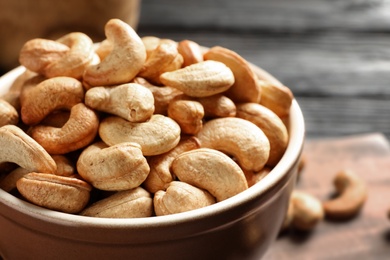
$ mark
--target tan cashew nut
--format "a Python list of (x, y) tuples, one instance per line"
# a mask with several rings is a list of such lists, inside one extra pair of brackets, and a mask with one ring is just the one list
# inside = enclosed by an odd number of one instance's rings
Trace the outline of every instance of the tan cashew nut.
[(253, 123), (259, 127), (264, 133), (267, 137), (270, 143), (270, 154), (266, 165), (274, 166), (277, 164), (283, 155), (287, 147), (289, 138), (287, 129), (282, 120), (273, 112), (269, 109), (259, 104), (255, 103), (244, 103), (240, 104), (237, 104), (237, 117), (245, 119)]
[(232, 86), (235, 80), (233, 73), (226, 65), (221, 62), (209, 60), (211, 61), (205, 61), (190, 65), (181, 69), (169, 72), (166, 72), (160, 75), (160, 80), (164, 85), (173, 87), (178, 89), (187, 95), (193, 97), (205, 97), (224, 92)]
[(178, 123), (181, 129), (182, 133), (187, 134), (191, 134), (193, 135), (197, 133), (202, 129), (203, 125), (204, 111), (203, 107), (200, 102), (195, 101), (191, 100), (185, 100), (177, 99), (179, 100), (174, 100), (169, 104), (168, 109), (168, 116), (174, 120)]
[(208, 192), (191, 185), (184, 182), (174, 181), (169, 184), (166, 191), (157, 191), (155, 195), (153, 200), (154, 204), (154, 209), (157, 216), (173, 214), (189, 211), (211, 205), (216, 202), (214, 197)]
[(15, 125), (18, 123), (19, 119), (19, 115), (17, 111), (11, 104), (4, 100), (5, 99), (0, 98), (0, 127), (6, 125)]
[(19, 167), (13, 170), (4, 177), (0, 182), (0, 188), (7, 192), (10, 192), (16, 189), (16, 182), (25, 175), (31, 172), (25, 168)]
[(170, 169), (172, 161), (180, 154), (187, 151), (200, 148), (200, 144), (197, 138), (193, 136), (187, 138), (182, 138), (178, 144), (178, 145), (166, 153), (148, 158), (148, 162), (150, 167), (150, 172), (143, 184), (146, 189), (151, 193), (155, 193), (159, 190), (165, 190), (170, 182), (174, 181), (175, 177), (171, 172)]
[(291, 226), (297, 229), (307, 231), (313, 229), (319, 222), (323, 220), (324, 216), (324, 211), (321, 202), (315, 197), (305, 192), (294, 190), (291, 195), (290, 203), (292, 203), (292, 213)]
[(151, 91), (141, 85), (134, 83), (128, 83), (113, 87), (95, 87), (88, 90), (85, 96), (85, 104), (94, 109), (119, 116), (131, 122), (143, 122), (150, 118), (154, 111), (154, 98)]
[(268, 160), (270, 151), (270, 144), (268, 139), (262, 130), (254, 124), (244, 119), (232, 117), (228, 117), (224, 118), (219, 118), (211, 120), (205, 123), (201, 131), (196, 135), (199, 139), (201, 143), (201, 146), (218, 150), (234, 156), (237, 160), (240, 166), (246, 170), (256, 172), (261, 170)]
[(334, 182), (335, 187), (338, 194), (338, 197), (324, 202), (323, 205), (326, 217), (334, 219), (347, 219), (351, 218), (355, 216), (359, 213), (365, 202), (367, 198), (368, 193), (366, 185), (364, 181), (357, 175), (353, 171), (349, 170), (339, 171), (335, 177)]
[(177, 176), (179, 180), (199, 188), (206, 190), (215, 197), (217, 201), (221, 201), (233, 196), (247, 189), (248, 187), (244, 173), (241, 169), (230, 157), (219, 151), (207, 148), (200, 148), (180, 154), (172, 163), (171, 167), (173, 174)]
[(73, 176), (76, 174), (75, 170), (76, 168), (74, 164), (69, 158), (64, 155), (52, 155), (53, 160), (56, 162), (57, 168), (55, 175), (64, 176), (68, 177)]
[(259, 81), (262, 88), (262, 94), (260, 102), (263, 106), (267, 107), (280, 117), (282, 118), (289, 115), (290, 111), (291, 104), (294, 97), (291, 91), (288, 87), (282, 85), (278, 85), (263, 81)]
[(207, 51), (204, 55), (204, 60), (213, 60), (218, 61), (223, 63), (230, 68), (234, 75), (235, 81), (232, 87), (228, 91), (226, 95), (236, 102), (259, 102), (261, 97), (261, 87), (258, 82), (256, 75), (247, 61), (235, 52), (226, 48), (218, 46), (215, 46)]
[(57, 40), (57, 42), (61, 43), (69, 47), (69, 51), (65, 55), (59, 59), (50, 63), (45, 69), (44, 75), (49, 78), (61, 76), (66, 76), (75, 78), (80, 79), (82, 76), (87, 65), (92, 61), (94, 53), (93, 50), (93, 43), (89, 36), (83, 33), (79, 32), (74, 32), (67, 34)]
[(57, 77), (45, 80), (33, 87), (26, 89), (26, 93), (21, 96), (21, 117), (23, 122), (28, 125), (35, 125), (42, 121), (47, 115), (56, 110), (65, 109), (69, 110), (76, 104), (83, 102), (84, 96), (84, 90), (81, 82), (76, 79), (69, 77)]
[(16, 183), (18, 191), (22, 194), (25, 199), (35, 204), (43, 207), (68, 213), (78, 213), (86, 206), (89, 201), (90, 196), (90, 192), (92, 188), (88, 183), (78, 178), (59, 176), (51, 174), (39, 173), (33, 172), (25, 175), (20, 179)]
[(177, 145), (180, 139), (180, 132), (181, 134), (180, 126), (175, 121), (168, 117), (161, 115), (153, 115), (149, 121), (140, 123), (133, 123), (118, 117), (113, 116), (103, 119), (99, 127), (99, 135), (104, 142), (110, 146), (124, 142), (133, 142), (137, 143), (141, 146), (142, 152), (145, 156), (162, 154), (170, 150)]
[(44, 75), (46, 67), (52, 63), (59, 60), (66, 55), (70, 48), (64, 44), (52, 40), (37, 38), (28, 41), (24, 44), (19, 54), (19, 60), (20, 64), (27, 68), (28, 70)]
[(0, 145), (1, 149), (0, 156), (0, 163), (7, 162), (11, 162), (15, 163), (24, 168), (30, 171), (37, 171), (47, 173), (56, 173), (56, 163), (48, 153), (33, 139), (24, 132), (19, 127), (11, 125), (7, 125), (0, 128)]
[(77, 161), (77, 169), (79, 174), (94, 187), (103, 190), (125, 190), (132, 189), (140, 185), (146, 178), (150, 169), (146, 159), (142, 154), (140, 145), (133, 143), (122, 143), (109, 147), (103, 142), (99, 142), (91, 145), (84, 149)]
[(201, 103), (204, 109), (206, 119), (207, 118), (228, 117), (232, 117), (236, 116), (236, 106), (234, 102), (229, 98), (221, 94), (217, 94), (212, 96), (207, 97), (197, 98), (196, 100)]
[(154, 109), (155, 107), (154, 113), (157, 114), (167, 115), (167, 111), (169, 103), (173, 100), (179, 96), (183, 94), (183, 92), (177, 89), (173, 88), (169, 86), (157, 86), (153, 85), (150, 83), (145, 79), (140, 77), (136, 77), (133, 81), (147, 88), (152, 92), (154, 99)]
[(189, 40), (183, 40), (178, 43), (178, 52), (182, 55), (183, 59), (183, 67), (185, 67), (203, 61), (203, 53), (201, 47), (196, 42)]
[(81, 148), (86, 146), (92, 142), (97, 134), (99, 125), (99, 119), (96, 112), (84, 105), (84, 103), (80, 103), (72, 107), (70, 114), (69, 120), (60, 128), (50, 126), (40, 125), (33, 126), (30, 130), (31, 137), (35, 140), (51, 154), (64, 154)]
[(94, 203), (81, 212), (80, 215), (87, 216), (105, 218), (130, 218), (151, 217), (153, 214), (153, 200), (151, 196), (147, 191), (140, 187), (130, 190), (120, 191), (104, 199), (98, 201)]
[(112, 50), (99, 64), (88, 66), (85, 71), (83, 79), (86, 84), (90, 86), (102, 86), (120, 84), (129, 82), (136, 76), (143, 66), (146, 59), (146, 53), (144, 45), (137, 33), (127, 24), (118, 19), (110, 19), (105, 26), (105, 31), (107, 39), (112, 45)]

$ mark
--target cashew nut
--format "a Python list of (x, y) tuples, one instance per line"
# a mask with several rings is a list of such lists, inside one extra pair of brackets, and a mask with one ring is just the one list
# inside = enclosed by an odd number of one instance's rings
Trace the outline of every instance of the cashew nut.
[(221, 94), (218, 94), (207, 97), (197, 98), (196, 100), (201, 103), (204, 109), (205, 115), (206, 118), (227, 117), (234, 117), (236, 114), (236, 106), (234, 102), (229, 98)]
[(112, 45), (112, 51), (98, 64), (88, 66), (85, 71), (83, 79), (87, 86), (102, 86), (120, 84), (129, 82), (136, 76), (143, 66), (146, 59), (146, 53), (144, 45), (137, 33), (126, 23), (118, 19), (110, 19), (105, 26), (105, 31), (107, 39)]
[(15, 188), (16, 190), (16, 182), (25, 175), (29, 173), (30, 173), (30, 171), (24, 168), (20, 167), (18, 167), (6, 175), (0, 182), (0, 188), (7, 192), (12, 192)]
[(302, 191), (294, 190), (291, 195), (290, 202), (292, 205), (292, 213), (293, 215), (291, 221), (291, 225), (296, 229), (305, 231), (312, 230), (319, 222), (323, 220), (324, 216), (324, 210), (320, 201), (315, 197), (307, 193)]
[(57, 166), (57, 170), (55, 173), (56, 175), (70, 177), (70, 176), (74, 176), (75, 172), (75, 166), (73, 162), (67, 157), (64, 155), (52, 155), (53, 160), (55, 161)]
[(273, 112), (269, 109), (259, 104), (255, 103), (243, 103), (237, 105), (237, 117), (245, 119), (253, 123), (259, 127), (264, 133), (268, 139), (270, 144), (270, 152), (268, 160), (266, 165), (274, 166), (277, 164), (283, 155), (287, 147), (289, 138), (287, 129), (282, 120)]
[(95, 87), (88, 90), (85, 96), (85, 104), (94, 109), (119, 116), (131, 122), (143, 122), (150, 118), (154, 111), (154, 98), (151, 91), (141, 85), (134, 83), (128, 83), (113, 87)]
[(48, 153), (33, 139), (29, 136), (22, 130), (18, 127), (13, 125), (7, 125), (0, 128), (0, 145), (1, 149), (0, 156), (0, 163), (5, 162), (12, 162), (17, 164), (21, 167), (26, 169), (30, 171), (37, 171), (45, 173), (56, 173), (56, 163)]
[(17, 111), (11, 104), (4, 100), (5, 99), (0, 98), (0, 127), (6, 125), (15, 125), (18, 123), (19, 119), (19, 115)]
[(157, 47), (149, 52), (147, 59), (142, 69), (138, 75), (139, 76), (144, 78), (155, 84), (161, 85), (160, 79), (160, 75), (165, 72), (174, 71), (181, 68), (183, 62), (183, 58), (178, 52), (177, 47), (177, 43), (168, 39), (164, 39), (159, 41)]
[(203, 53), (200, 46), (196, 42), (189, 40), (183, 40), (178, 43), (178, 52), (182, 55), (183, 59), (183, 65), (181, 66), (185, 67), (203, 61)]
[(150, 193), (155, 193), (159, 190), (166, 190), (167, 187), (175, 178), (171, 172), (170, 169), (172, 161), (180, 154), (187, 151), (200, 148), (200, 144), (197, 138), (193, 136), (186, 138), (182, 138), (178, 144), (178, 145), (169, 151), (163, 154), (154, 156), (149, 158), (148, 161), (150, 167), (150, 171), (143, 185)]
[(244, 119), (232, 117), (228, 117), (224, 118), (219, 118), (211, 120), (205, 123), (201, 131), (196, 135), (201, 143), (202, 147), (212, 148), (233, 155), (237, 160), (239, 165), (246, 170), (256, 172), (261, 170), (265, 165), (268, 160), (270, 151), (270, 145), (269, 141), (262, 130), (254, 124)]
[(226, 95), (234, 101), (237, 102), (253, 102), (257, 103), (260, 101), (261, 93), (261, 87), (258, 82), (257, 77), (253, 71), (251, 67), (247, 61), (234, 51), (219, 46), (215, 46), (207, 51), (204, 55), (204, 60), (213, 60), (218, 61), (223, 63), (230, 68), (234, 75), (235, 81), (232, 87), (228, 90)]
[(92, 188), (88, 183), (78, 178), (59, 176), (51, 174), (31, 172), (25, 175), (17, 181), (16, 185), (18, 190), (24, 198), (36, 205), (38, 205), (50, 209), (68, 213), (78, 213), (86, 206), (89, 201), (90, 196), (90, 192)]
[(153, 213), (153, 200), (151, 196), (147, 191), (140, 187), (130, 190), (120, 191), (104, 199), (98, 201), (94, 203), (90, 206), (83, 210), (79, 215), (87, 216), (105, 218), (130, 218), (151, 217)]
[(193, 64), (183, 68), (173, 71), (164, 73), (160, 75), (160, 80), (164, 85), (173, 87), (178, 89), (187, 95), (193, 97), (205, 97), (224, 92), (232, 86), (235, 80), (233, 73), (226, 65), (221, 62), (209, 60)]
[(198, 133), (202, 129), (203, 123), (204, 111), (203, 106), (199, 102), (191, 100), (186, 100), (179, 99), (171, 101), (168, 107), (168, 111), (167, 112), (169, 117), (176, 121), (179, 125), (182, 133), (187, 134), (191, 134), (193, 135)]
[(339, 197), (334, 198), (323, 203), (324, 210), (326, 215), (326, 217), (334, 219), (347, 219), (351, 218), (355, 216), (359, 213), (365, 202), (368, 194), (367, 188), (365, 182), (357, 175), (353, 171), (349, 170), (343, 170), (336, 174), (334, 181), (335, 187)]
[(69, 51), (67, 51), (65, 55), (59, 59), (48, 64), (45, 68), (44, 75), (49, 78), (61, 76), (66, 76), (75, 78), (80, 79), (82, 76), (87, 65), (92, 61), (94, 52), (93, 51), (93, 43), (91, 39), (86, 34), (79, 32), (73, 32), (68, 34), (67, 34), (57, 40), (57, 42), (61, 43), (69, 47)]
[(262, 89), (262, 93), (261, 97), (260, 104), (270, 109), (281, 118), (288, 116), (290, 112), (290, 109), (293, 98), (293, 95), (291, 91), (288, 87), (281, 85), (273, 84), (269, 82), (263, 81), (258, 81)]
[(157, 114), (167, 115), (167, 111), (169, 103), (173, 100), (179, 96), (183, 94), (183, 92), (177, 89), (173, 88), (169, 86), (155, 86), (150, 83), (145, 79), (140, 77), (136, 77), (132, 82), (137, 83), (147, 88), (152, 92), (154, 99), (154, 106), (155, 108), (154, 113)]
[(69, 120), (60, 128), (50, 126), (40, 125), (33, 126), (30, 130), (31, 137), (43, 146), (42, 147), (51, 154), (63, 154), (71, 152), (86, 146), (92, 142), (97, 134), (99, 125), (99, 119), (96, 112), (84, 105), (84, 103), (79, 103), (71, 108)]
[(21, 97), (21, 118), (24, 123), (28, 125), (35, 125), (42, 121), (47, 115), (56, 110), (65, 109), (69, 110), (76, 104), (83, 102), (84, 96), (84, 90), (81, 82), (76, 79), (69, 77), (55, 77), (43, 81), (37, 85), (24, 90), (24, 92)]
[(122, 143), (108, 147), (104, 142), (97, 142), (85, 148), (79, 157), (77, 163), (77, 169), (80, 176), (96, 188), (103, 190), (126, 190), (135, 188), (141, 184), (146, 178), (150, 169), (146, 159), (142, 154), (140, 145), (133, 143)]
[(64, 57), (68, 52), (70, 48), (64, 44), (52, 40), (37, 38), (28, 41), (24, 44), (19, 54), (19, 60), (20, 64), (27, 68), (27, 69), (40, 74), (45, 75), (46, 67), (52, 63), (57, 61)]
[(219, 151), (207, 148), (201, 148), (181, 153), (172, 163), (171, 168), (173, 174), (177, 176), (179, 180), (199, 188), (207, 190), (212, 195), (216, 198), (217, 201), (221, 201), (233, 196), (247, 189), (248, 187), (244, 173), (241, 169), (230, 157)]
[(271, 172), (272, 168), (266, 166), (259, 171), (258, 172), (248, 171), (244, 169), (243, 171), (247, 180), (249, 188), (260, 181)]
[(181, 181), (174, 181), (169, 184), (165, 192), (161, 190), (155, 193), (153, 201), (154, 205), (154, 209), (157, 216), (173, 214), (189, 211), (211, 205), (215, 203), (215, 198), (208, 192)]
[(180, 126), (175, 121), (168, 117), (162, 115), (154, 114), (148, 122), (133, 123), (116, 116), (108, 117), (102, 120), (99, 127), (99, 134), (102, 140), (109, 146), (125, 142), (132, 142), (137, 143), (141, 146), (142, 152), (145, 156), (162, 154), (170, 150), (177, 145), (180, 139)]

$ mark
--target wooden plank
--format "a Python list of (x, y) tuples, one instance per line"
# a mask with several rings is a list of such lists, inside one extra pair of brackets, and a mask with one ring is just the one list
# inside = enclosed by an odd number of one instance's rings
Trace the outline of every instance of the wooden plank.
[(390, 27), (389, 0), (340, 0), (336, 1), (326, 0), (258, 0), (236, 1), (232, 0), (220, 1), (209, 1), (205, 0), (191, 1), (168, 0), (166, 1), (143, 1), (142, 5), (140, 25), (151, 27), (171, 27), (194, 28), (204, 27), (209, 28), (223, 28), (233, 30), (270, 30), (274, 31), (287, 30), (292, 31), (336, 29), (351, 30), (371, 30), (388, 31)]
[(335, 190), (332, 184), (332, 179), (337, 172), (344, 169), (351, 169), (366, 182), (368, 187), (368, 198), (360, 214), (354, 219), (336, 222), (328, 220), (321, 221), (313, 232), (305, 233), (297, 232), (283, 233), (272, 247), (264, 259), (268, 260), (299, 259), (330, 259), (334, 260), (357, 259), (388, 259), (390, 252), (390, 237), (389, 220), (386, 213), (390, 206), (387, 199), (390, 194), (389, 186), (390, 182), (390, 176), (388, 170), (390, 166), (390, 145), (383, 135), (375, 133), (364, 135), (358, 135), (345, 138), (320, 139), (307, 142), (304, 149), (304, 153), (307, 162), (296, 188), (308, 192), (323, 201), (329, 198)]

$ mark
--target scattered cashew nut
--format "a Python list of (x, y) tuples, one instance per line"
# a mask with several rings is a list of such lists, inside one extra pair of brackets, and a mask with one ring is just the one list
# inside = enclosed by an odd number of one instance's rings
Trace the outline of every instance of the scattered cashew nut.
[(170, 102), (167, 112), (169, 117), (176, 121), (179, 125), (182, 133), (187, 134), (195, 135), (202, 129), (203, 125), (204, 111), (203, 106), (199, 102), (191, 100), (186, 100), (178, 99)]
[(339, 196), (323, 203), (324, 210), (327, 217), (333, 219), (347, 219), (351, 218), (355, 216), (359, 213), (363, 206), (367, 198), (368, 193), (366, 185), (363, 179), (362, 179), (354, 172), (350, 170), (343, 170), (336, 174), (334, 179), (334, 183), (336, 190)]

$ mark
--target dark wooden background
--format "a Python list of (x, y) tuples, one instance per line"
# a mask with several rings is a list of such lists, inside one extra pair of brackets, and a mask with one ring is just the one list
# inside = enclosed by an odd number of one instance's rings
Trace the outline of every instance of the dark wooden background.
[(212, 1), (203, 0), (193, 1), (182, 1), (176, 0), (160, 1), (142, 1), (142, 9), (138, 31), (141, 36), (154, 35), (179, 40), (189, 38), (205, 46), (221, 45), (237, 52), (251, 62), (265, 69), (278, 78), (286, 85), (291, 88), (304, 113), (308, 138), (331, 137), (373, 132), (382, 132), (389, 140), (390, 136), (390, 0), (290, 0)]

